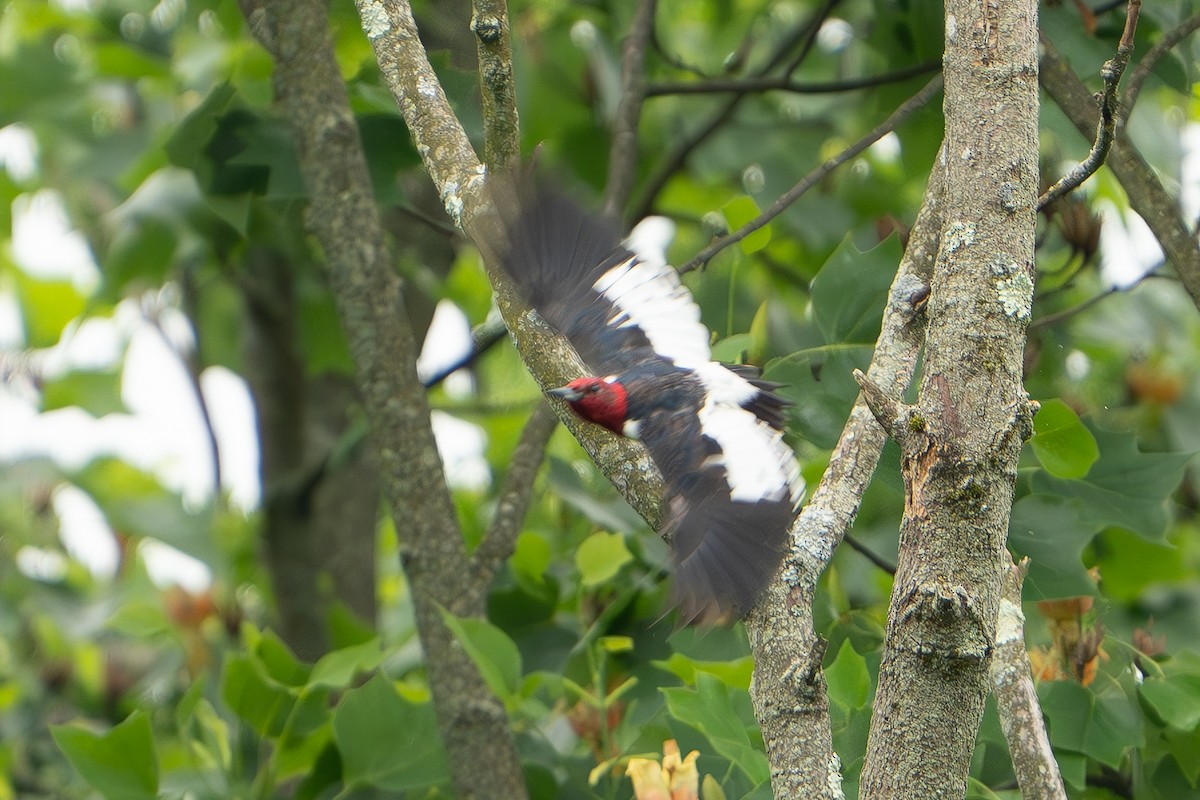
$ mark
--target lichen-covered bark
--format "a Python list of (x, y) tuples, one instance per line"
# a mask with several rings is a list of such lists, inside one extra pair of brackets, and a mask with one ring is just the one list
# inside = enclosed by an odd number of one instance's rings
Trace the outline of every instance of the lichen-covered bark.
[(513, 69), (510, 26), (505, 0), (474, 0), (470, 26), (477, 39), (477, 52), (484, 122), (485, 163), (494, 170), (516, 163), (519, 158), (519, 126), (516, 102), (516, 84)]
[[(841, 797), (839, 763), (833, 751), (826, 688), (820, 666), (824, 649), (813, 626), (812, 607), (817, 580), (855, 519), (863, 494), (873, 474), (887, 436), (862, 400), (855, 405), (820, 483), (793, 526), (793, 548), (762, 601), (745, 621), (755, 662), (751, 694), (772, 767), (774, 796), (836, 800)], [(941, 232), (943, 172), (939, 164), (931, 174), (925, 198), (891, 289), (869, 374), (874, 381), (900, 396), (912, 379), (924, 332), (922, 307), (928, 295), (928, 286)]]
[(1066, 800), (1067, 796), (1058, 765), (1051, 748), (1032, 677), (1030, 663), (1024, 640), (1024, 616), (1021, 609), (1022, 584), (1028, 559), (1022, 566), (1014, 565), (1006, 550), (1003, 555), (1005, 568), (997, 626), (996, 648), (990, 668), (992, 686), (1014, 769), (1023, 797), (1041, 800)]
[(461, 587), (468, 559), (433, 438), (425, 392), (415, 372), (416, 344), (404, 312), (401, 289), (375, 202), (359, 136), (330, 42), (325, 5), (321, 0), (280, 0), (267, 6), (265, 24), (252, 7), (247, 15), (276, 57), (276, 98), (293, 127), (304, 181), (310, 197), (307, 222), (324, 249), (337, 309), (357, 371), (361, 394), (376, 446), (383, 485), (406, 557), (404, 566), (411, 585), (418, 630), (429, 668), (428, 678), (457, 793), (461, 798), (526, 797), (523, 774), (503, 705), (488, 689), (469, 657), (442, 622), (442, 608), (461, 615), (481, 613), (481, 609), (463, 607)]
[(995, 637), (1003, 552), (1020, 449), (1030, 426), (1030, 407), (1021, 383), (1023, 344), (1031, 307), (1038, 166), (1037, 6), (1033, 0), (948, 0), (946, 4), (945, 97), (946, 135), (943, 152), (946, 168), (945, 221), (929, 299), (924, 371), (917, 405), (901, 408), (895, 398), (871, 408), (901, 445), (906, 494), (898, 567), (891, 599), (880, 677), (861, 782), (862, 798), (961, 798), (965, 793), (969, 762), (988, 690), (988, 665)]

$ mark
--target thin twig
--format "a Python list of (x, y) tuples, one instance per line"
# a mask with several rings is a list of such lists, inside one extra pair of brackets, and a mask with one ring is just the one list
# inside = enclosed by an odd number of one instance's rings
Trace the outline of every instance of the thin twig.
[(872, 76), (825, 82), (797, 82), (786, 76), (777, 77), (769, 76), (738, 78), (721, 78), (690, 82), (668, 82), (649, 85), (646, 90), (646, 97), (737, 92), (746, 93), (777, 90), (801, 94), (822, 94), (858, 90), (903, 81), (940, 70), (940, 63), (931, 62), (902, 68)]
[(758, 216), (730, 234), (712, 243), (678, 270), (683, 273), (702, 267), (721, 251), (738, 242), (764, 226), (781, 213), (806, 192), (842, 164), (857, 156), (885, 135), (894, 130), (910, 116), (929, 102), (942, 88), (943, 79), (939, 73), (917, 93), (903, 103), (883, 122), (847, 148), (812, 171)]
[(422, 384), (427, 390), (439, 384), (452, 374), (472, 364), (484, 353), (504, 338), (508, 332), (503, 320), (498, 317), (486, 321), (476, 327), (472, 334), (473, 342), (471, 351), (456, 361), (424, 379)]
[(471, 29), (476, 35), (478, 64), (484, 124), (484, 144), (485, 162), (490, 169), (498, 170), (519, 160), (518, 116), (516, 102), (515, 80), (513, 75), (510, 30), (505, 0), (474, 0)]
[[(655, 201), (667, 183), (683, 166), (694, 151), (729, 120), (739, 105), (748, 95), (743, 93), (727, 98), (711, 117), (678, 143), (652, 175), (635, 207), (631, 219), (640, 219), (652, 213)], [(763, 67), (755, 71), (754, 76), (767, 75), (784, 63), (793, 47), (799, 42), (801, 46), (801, 57), (810, 53), (820, 27), (840, 0), (824, 0), (821, 6), (813, 15), (782, 41), (780, 45)], [(793, 59), (785, 73), (790, 75), (798, 64), (798, 60)]]
[(1160, 41), (1147, 51), (1126, 82), (1126, 86), (1119, 113), (1119, 124), (1124, 125), (1131, 114), (1140, 93), (1146, 81), (1160, 60), (1172, 49), (1193, 33), (1200, 28), (1200, 13), (1196, 13), (1182, 22), (1174, 28), (1164, 33)]
[[(1195, 305), (1200, 309), (1200, 251), (1191, 228), (1191, 221), (1183, 218), (1176, 200), (1165, 188), (1155, 173), (1128, 139), (1123, 137), (1117, 141), (1107, 161), (1107, 167), (1117, 179), (1128, 196), (1131, 208), (1145, 220)], [(1080, 134), (1090, 139), (1096, 127), (1098, 112), (1091, 94), (1050, 41), (1043, 38), (1038, 78), (1047, 93), (1070, 120)]]
[(495, 515), (485, 536), (471, 557), (470, 572), (472, 589), (486, 592), (499, 569), (513, 552), (531, 499), (533, 484), (544, 457), (545, 448), (558, 423), (558, 417), (547, 403), (541, 401), (530, 417), (513, 452), (497, 503)]
[(891, 575), (895, 575), (897, 566), (875, 553), (848, 533), (843, 536), (844, 543), (851, 548), (862, 555), (875, 566)]
[(1099, 169), (1106, 159), (1116, 139), (1119, 100), (1117, 93), (1119, 83), (1134, 48), (1134, 37), (1141, 7), (1141, 0), (1129, 0), (1125, 28), (1115, 56), (1107, 61), (1101, 69), (1103, 88), (1100, 98), (1100, 117), (1093, 145), (1087, 157), (1046, 191), (1037, 201), (1037, 209), (1041, 210), (1058, 198), (1075, 189)]
[(1082, 312), (1087, 310), (1103, 300), (1122, 291), (1116, 287), (1112, 287), (1090, 298), (1077, 305), (1033, 320), (1029, 326), (1030, 330), (1053, 326)]
[(606, 215), (615, 216), (625, 204), (632, 190), (638, 154), (638, 126), (646, 87), (645, 53), (654, 29), (657, 0), (639, 0), (623, 49), (622, 92), (616, 115), (612, 140), (610, 148), (608, 178), (606, 186), (604, 209)]
[(186, 318), (191, 329), (194, 342), (194, 350), (189, 352), (178, 347), (165, 330), (161, 319), (162, 307), (156, 302), (152, 308), (143, 303), (143, 317), (156, 332), (171, 353), (178, 359), (186, 374), (190, 388), (200, 413), (212, 464), (211, 478), (214, 498), (220, 503), (223, 478), (220, 460), (220, 447), (210, 410), (201, 385), (199, 355), (200, 342), (197, 321), (196, 294), (190, 269), (187, 265), (182, 269), (181, 284), (182, 301)]

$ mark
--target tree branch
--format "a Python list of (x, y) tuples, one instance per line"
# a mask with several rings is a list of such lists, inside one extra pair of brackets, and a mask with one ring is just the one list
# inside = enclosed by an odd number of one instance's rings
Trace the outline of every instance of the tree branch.
[[(469, 562), (434, 441), (425, 391), (416, 375), (417, 344), (403, 312), (402, 291), (376, 204), (359, 134), (331, 44), (324, 0), (278, 0), (267, 7), (268, 46), (276, 53), (276, 98), (293, 126), (302, 174), (310, 199), (307, 220), (329, 261), (329, 278), (379, 455), (379, 467), (385, 493), (407, 554), (405, 570), (411, 584), (418, 632), (429, 665), (428, 679), (457, 794), (462, 798), (526, 797), (524, 777), (503, 704), (490, 692), (471, 659), (442, 622), (442, 608), (461, 614), (479, 614), (481, 609), (463, 608), (461, 585)], [(378, 3), (367, 0), (363, 12), (368, 33), (376, 40), (389, 23)], [(452, 208), (465, 183), (443, 192), (443, 201)], [(406, 75), (415, 85), (421, 77), (410, 70)], [(436, 82), (423, 88), (441, 94)]]
[[(497, 263), (493, 243), (498, 235), (488, 214), (490, 206), (484, 187), (484, 171), (448, 102), (423, 49), (408, 3), (402, 0), (357, 0), (363, 27), (371, 41), (387, 85), (395, 97), (426, 168), (454, 221), (470, 235), (484, 256), (501, 314), (529, 371), (543, 388), (560, 386), (588, 370), (566, 340), (547, 327), (536, 314), (530, 313)], [(630, 505), (656, 530), (661, 520), (662, 480), (642, 446), (578, 420), (563, 403), (553, 403), (556, 413)]]
[(498, 500), (495, 515), (487, 533), (471, 557), (470, 574), (474, 577), (472, 589), (486, 591), (499, 569), (512, 554), (530, 502), (533, 484), (543, 459), (546, 445), (557, 427), (558, 419), (553, 410), (547, 403), (541, 402), (527, 422), (512, 456)]
[[(1118, 140), (1110, 153), (1106, 163), (1127, 194), (1132, 208), (1145, 220), (1194, 303), (1200, 309), (1200, 252), (1189, 225), (1183, 218), (1177, 203), (1166, 190), (1153, 171), (1127, 139)], [(1083, 136), (1090, 138), (1096, 127), (1098, 112), (1092, 96), (1050, 41), (1043, 39), (1039, 80), (1046, 91)]]
[[(817, 582), (855, 518), (887, 437), (861, 399), (853, 407), (822, 480), (792, 526), (792, 548), (761, 602), (745, 620), (755, 664), (751, 695), (772, 767), (774, 797), (841, 798), (838, 759), (832, 748), (826, 689), (820, 666), (822, 643), (815, 631), (811, 610)], [(927, 186), (925, 198), (891, 288), (869, 373), (874, 381), (901, 396), (913, 376), (924, 332), (923, 306), (941, 237), (944, 164), (939, 154)]]
[(925, 63), (898, 69), (876, 75), (828, 82), (806, 82), (794, 81), (788, 76), (773, 77), (769, 76), (738, 78), (717, 78), (688, 82), (666, 82), (648, 85), (645, 93), (647, 98), (671, 95), (686, 95), (737, 92), (748, 93), (767, 91), (783, 91), (802, 94), (814, 94), (835, 93), (870, 88), (903, 81), (940, 70), (940, 63)]
[(931, 284), (921, 388), (900, 446), (905, 493), (896, 578), (893, 583), (878, 686), (860, 783), (861, 800), (948, 800), (966, 795), (970, 761), (989, 689), (988, 667), (1000, 602), (1000, 576), (1020, 453), (1031, 410), (1021, 382), (1025, 333), (1032, 305), (1038, 169), (1037, 0), (996, 3), (947, 0), (945, 50), (945, 226)]
[(1126, 83), (1126, 87), (1119, 114), (1119, 125), (1123, 127), (1131, 114), (1142, 89), (1146, 81), (1160, 60), (1172, 49), (1200, 28), (1200, 13), (1196, 13), (1163, 35), (1159, 42), (1149, 49), (1141, 59)]
[(474, 0), (471, 28), (477, 38), (477, 53), (483, 110), (485, 162), (492, 170), (501, 170), (517, 162), (520, 155), (518, 114), (516, 104), (516, 90), (512, 62), (510, 27), (507, 13), (506, 0)]
[(603, 213), (616, 217), (627, 201), (632, 190), (638, 154), (638, 126), (646, 87), (645, 70), (645, 53), (654, 31), (657, 0), (638, 0), (630, 31), (624, 42), (622, 72), (622, 96), (617, 110), (609, 155), (609, 166)]
[(1067, 800), (1059, 768), (1048, 739), (1042, 713), (1032, 678), (1030, 664), (1024, 640), (1024, 616), (1021, 609), (1021, 591), (1028, 560), (1023, 560), (1020, 566), (1013, 564), (1011, 556), (1006, 549), (1003, 553), (1006, 567), (997, 625), (996, 644), (990, 668), (992, 686), (1013, 765), (1023, 797), (1041, 800)]
[[(703, 123), (691, 134), (683, 138), (654, 172), (635, 207), (631, 219), (640, 219), (652, 213), (656, 198), (671, 178), (686, 162), (691, 153), (728, 121), (747, 94), (736, 94), (728, 99)], [(784, 73), (790, 75), (802, 60), (811, 50), (821, 26), (839, 0), (823, 0), (821, 7), (816, 10), (813, 15), (783, 40), (764, 66), (755, 72), (754, 77), (768, 74), (786, 61), (790, 52), (797, 43), (801, 43), (800, 53), (788, 66)]]
[(757, 217), (730, 234), (715, 241), (678, 269), (681, 274), (704, 266), (716, 255), (724, 249), (742, 240), (768, 223), (839, 166), (860, 154), (872, 144), (896, 128), (915, 112), (926, 105), (942, 88), (943, 78), (939, 74), (917, 93), (903, 103), (883, 122), (844, 150), (809, 173)]
[(423, 386), (428, 389), (438, 385), (452, 374), (472, 364), (492, 347), (505, 338), (508, 330), (502, 319), (489, 318), (472, 330), (472, 347), (471, 351), (458, 360), (424, 379)]
[(1118, 86), (1133, 50), (1135, 33), (1141, 7), (1141, 0), (1129, 0), (1125, 28), (1115, 56), (1104, 63), (1101, 71), (1103, 90), (1099, 97), (1100, 120), (1097, 125), (1094, 142), (1088, 156), (1039, 197), (1037, 206), (1039, 210), (1078, 187), (1104, 163), (1115, 141), (1119, 109)]

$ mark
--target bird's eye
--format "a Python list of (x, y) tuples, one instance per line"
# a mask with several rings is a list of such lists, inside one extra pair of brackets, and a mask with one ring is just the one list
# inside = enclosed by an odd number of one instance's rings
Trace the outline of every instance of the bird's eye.
[(585, 393), (590, 394), (596, 394), (599, 390), (599, 386), (593, 384), (589, 386), (585, 389)]

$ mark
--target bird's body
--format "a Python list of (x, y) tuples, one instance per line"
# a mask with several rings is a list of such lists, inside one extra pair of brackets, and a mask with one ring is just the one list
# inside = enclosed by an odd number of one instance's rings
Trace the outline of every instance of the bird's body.
[(786, 401), (773, 392), (775, 385), (759, 380), (757, 368), (713, 362), (709, 346), (709, 333), (690, 294), (660, 252), (632, 252), (610, 221), (590, 216), (565, 196), (531, 185), (512, 187), (501, 211), (507, 242), (501, 261), (529, 304), (571, 342), (597, 377), (583, 377), (548, 393), (565, 399), (577, 415), (619, 434), (642, 440), (663, 477), (666, 489), (665, 530), (671, 537), (677, 570), (674, 596), (685, 621), (713, 622), (742, 615), (754, 604), (786, 550), (787, 531), (803, 492), (798, 463), (782, 437)]

